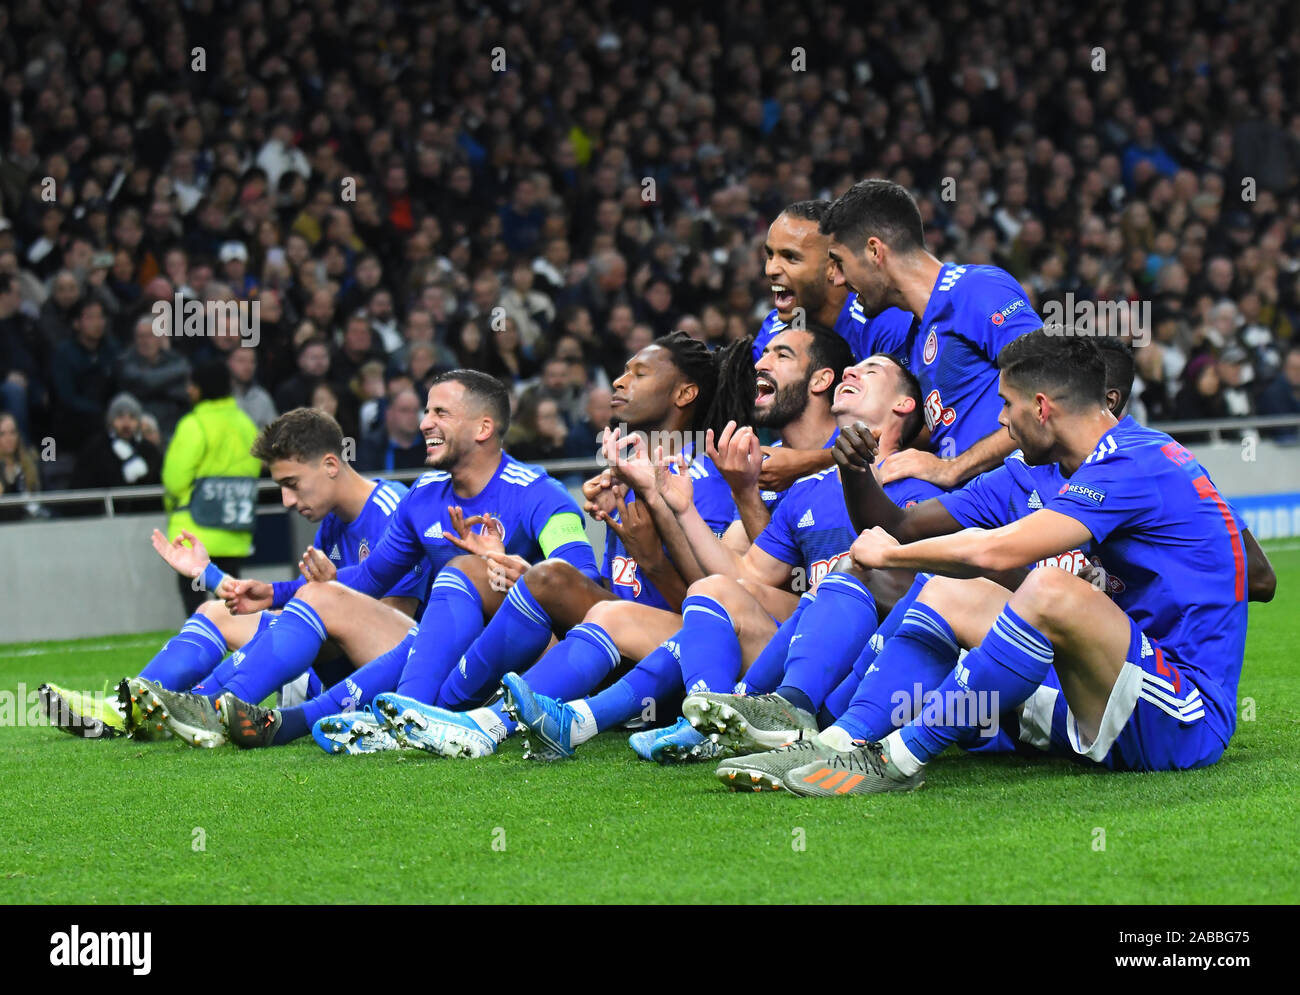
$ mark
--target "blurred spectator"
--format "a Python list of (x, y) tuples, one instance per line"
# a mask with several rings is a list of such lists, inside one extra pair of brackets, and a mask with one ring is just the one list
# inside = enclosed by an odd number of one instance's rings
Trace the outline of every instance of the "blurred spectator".
[(611, 406), (612, 392), (608, 389), (596, 387), (589, 391), (587, 395), (584, 417), (573, 425), (568, 434), (564, 454), (566, 458), (594, 459), (599, 452), (604, 430), (610, 426), (613, 410)]
[(257, 363), (256, 349), (241, 347), (228, 352), (226, 363), (232, 378), (232, 393), (240, 409), (252, 420), (259, 430), (272, 422), (278, 414), (270, 394), (256, 381)]
[(1219, 355), (1217, 366), (1218, 377), (1222, 385), (1222, 396), (1225, 413), (1230, 417), (1248, 417), (1254, 414), (1254, 408), (1251, 385), (1254, 377), (1254, 372), (1248, 361), (1248, 355), (1242, 346), (1234, 341)]
[(354, 312), (347, 320), (342, 340), (332, 359), (330, 366), (330, 377), (339, 386), (346, 386), (356, 379), (360, 370), (367, 362), (384, 359), (384, 352), (377, 344), (365, 312)]
[[(0, 495), (11, 496), (40, 492), (41, 486), (36, 453), (24, 443), (19, 433), (16, 420), (11, 413), (0, 413)], [(0, 521), (15, 520), (36, 512), (39, 506), (34, 505), (24, 508), (0, 508)]]
[(521, 259), (515, 263), (510, 272), (510, 283), (500, 296), (500, 304), (516, 323), (524, 347), (531, 352), (536, 349), (543, 334), (548, 331), (555, 316), (555, 306), (546, 294), (534, 289), (535, 273), (526, 260)]
[(516, 459), (525, 462), (537, 462), (563, 458), (568, 430), (556, 401), (542, 390), (535, 387), (525, 391), (520, 397), (517, 411), (512, 420), (505, 442), (506, 451)]
[(88, 298), (82, 300), (72, 312), (73, 337), (65, 341), (55, 350), (52, 365), (54, 411), (53, 434), (61, 447), (75, 445), (88, 425), (99, 424), (106, 409), (113, 380), (117, 349), (112, 340), (106, 336), (106, 321), (103, 306), (98, 300)]
[(501, 321), (494, 320), (489, 351), (481, 370), (501, 379), (508, 384), (517, 385), (533, 376), (537, 367), (522, 345), (516, 324), (512, 316), (502, 316)]
[(274, 395), (274, 402), (278, 411), (283, 412), (294, 408), (311, 406), (312, 393), (317, 383), (326, 377), (331, 365), (329, 345), (325, 338), (313, 334), (297, 346), (297, 373), (279, 386)]
[(140, 436), (160, 451), (164, 451), (163, 437), (157, 419), (146, 411), (141, 417), (140, 424)]
[(117, 358), (115, 370), (116, 387), (136, 399), (144, 409), (155, 417), (162, 432), (169, 437), (181, 415), (190, 407), (188, 388), (191, 366), (185, 358), (169, 347), (165, 339), (154, 332), (152, 317), (146, 315), (136, 319), (132, 346)]
[(128, 393), (120, 393), (109, 404), (104, 431), (94, 435), (77, 456), (71, 483), (72, 488), (91, 489), (126, 486), (142, 486), (161, 483), (162, 454), (154, 445), (143, 438), (140, 432), (143, 409), (138, 400)]
[[(1223, 396), (1222, 383), (1214, 355), (1208, 351), (1197, 355), (1188, 362), (1182, 374), (1183, 384), (1176, 397), (1173, 414), (1174, 419), (1181, 421), (1206, 420), (1221, 418), (1226, 415), (1226, 406)], [(1208, 437), (1208, 433), (1179, 434), (1180, 440), (1202, 441)]]
[(390, 400), (384, 418), (384, 425), (363, 437), (359, 445), (356, 468), (360, 471), (389, 472), (395, 469), (411, 469), (423, 467), (427, 455), (423, 436), (419, 427), (423, 412), (423, 403), (414, 390), (404, 389)]
[(351, 394), (329, 380), (321, 380), (314, 385), (311, 392), (309, 406), (332, 416), (339, 424), (346, 438), (356, 439), (358, 434), (355, 404)]
[(29, 406), (32, 398), (43, 399), (43, 390), (36, 361), (29, 352), (28, 343), (34, 338), (30, 319), (20, 310), (21, 302), (18, 280), (11, 276), (0, 272), (0, 409), (14, 415), (22, 439), (30, 439)]
[[(1258, 414), (1263, 415), (1300, 415), (1300, 341), (1290, 345), (1284, 357), (1281, 370), (1276, 376), (1261, 392), (1258, 399)], [(1295, 442), (1300, 436), (1300, 432), (1293, 429), (1278, 429), (1266, 433), (1281, 441)]]

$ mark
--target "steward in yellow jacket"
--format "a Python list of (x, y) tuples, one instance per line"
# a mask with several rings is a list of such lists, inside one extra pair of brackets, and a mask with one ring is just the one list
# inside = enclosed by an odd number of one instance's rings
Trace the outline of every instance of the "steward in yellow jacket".
[(225, 362), (212, 362), (197, 368), (192, 375), (191, 393), (198, 398), (192, 411), (180, 419), (163, 461), (162, 476), (168, 520), (168, 538), (175, 538), (182, 529), (196, 534), (213, 558), (245, 558), (251, 553), (256, 501), (256, 483), (261, 471), (261, 462), (249, 453), (259, 431), (251, 419), (240, 410), (233, 396), (230, 375)]

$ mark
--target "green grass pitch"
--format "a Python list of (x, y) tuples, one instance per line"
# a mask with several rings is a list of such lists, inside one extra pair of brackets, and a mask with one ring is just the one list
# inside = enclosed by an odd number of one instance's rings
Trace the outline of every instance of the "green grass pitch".
[[(410, 753), (328, 758), (310, 741), (266, 751), (190, 750), (177, 743), (85, 742), (15, 718), (0, 728), (0, 901), (8, 903), (321, 903), (522, 902), (1293, 903), (1300, 899), (1300, 860), (1295, 843), (1300, 804), (1300, 692), (1295, 655), (1300, 643), (1300, 552), (1293, 544), (1268, 550), (1279, 575), (1279, 595), (1271, 605), (1254, 605), (1239, 708), (1254, 700), (1254, 721), (1243, 721), (1222, 762), (1209, 769), (1179, 774), (1108, 774), (1056, 760), (948, 756), (932, 765), (926, 789), (913, 795), (822, 800), (729, 793), (714, 779), (711, 765), (667, 769), (635, 760), (623, 735), (607, 734), (582, 748), (575, 761), (551, 764), (524, 761), (514, 741), (493, 759), (454, 762)], [(98, 689), (105, 679), (136, 672), (164, 637), (154, 634), (91, 641), (0, 646), (0, 686), (7, 695), (45, 681)]]

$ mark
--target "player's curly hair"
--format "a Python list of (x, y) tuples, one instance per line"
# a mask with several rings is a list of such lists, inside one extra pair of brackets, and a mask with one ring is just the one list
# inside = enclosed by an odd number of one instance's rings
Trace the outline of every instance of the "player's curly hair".
[(756, 390), (754, 369), (752, 361), (752, 335), (714, 351), (680, 330), (654, 340), (654, 344), (667, 350), (677, 368), (688, 381), (697, 384), (699, 392), (695, 405), (692, 431), (711, 429), (719, 435), (729, 420), (746, 425), (751, 417)]

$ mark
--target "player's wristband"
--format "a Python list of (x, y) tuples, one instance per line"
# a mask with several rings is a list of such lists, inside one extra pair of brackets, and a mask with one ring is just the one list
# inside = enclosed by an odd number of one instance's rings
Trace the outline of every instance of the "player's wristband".
[(227, 575), (214, 563), (210, 561), (204, 570), (201, 576), (204, 589), (215, 593)]

